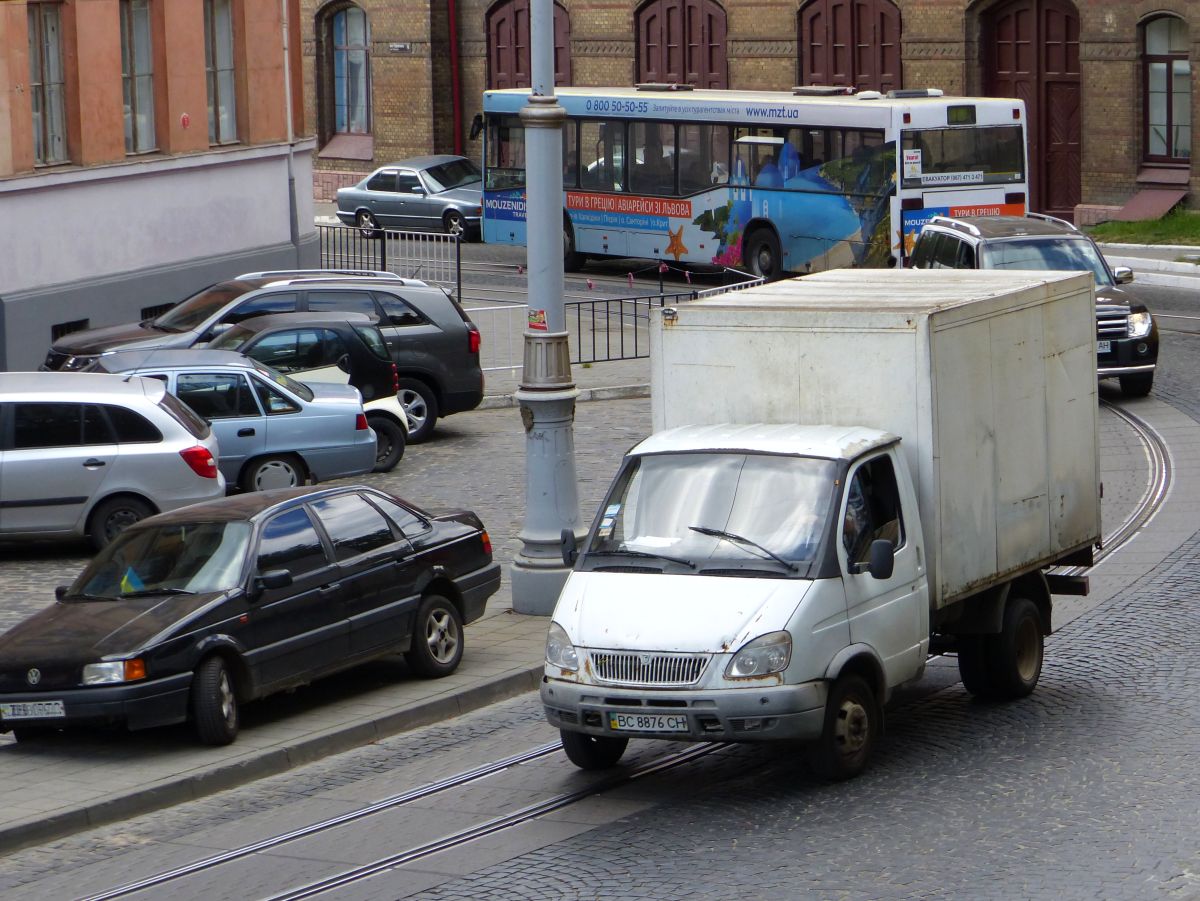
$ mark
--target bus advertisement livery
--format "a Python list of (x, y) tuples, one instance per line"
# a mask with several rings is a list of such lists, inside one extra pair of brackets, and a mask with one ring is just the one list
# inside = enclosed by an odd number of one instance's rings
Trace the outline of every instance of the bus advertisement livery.
[[(846, 266), (902, 265), (921, 227), (934, 215), (1024, 214), (1027, 202), (1025, 109), (1020, 99), (946, 97), (934, 90), (848, 93), (842, 88), (797, 88), (793, 93), (682, 89), (675, 86), (645, 85), (634, 88), (559, 88), (555, 96), (568, 115), (563, 131), (563, 255), (568, 272), (578, 270), (589, 257), (634, 257), (735, 268), (768, 278)], [(484, 241), (520, 245), (525, 244), (525, 134), (518, 114), (529, 98), (527, 89), (484, 92)]]

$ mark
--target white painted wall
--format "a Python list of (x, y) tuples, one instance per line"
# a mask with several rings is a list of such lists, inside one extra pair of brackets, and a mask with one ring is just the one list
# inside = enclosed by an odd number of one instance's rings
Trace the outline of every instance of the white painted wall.
[[(0, 181), (0, 296), (127, 272), (288, 243), (291, 239), (287, 144), (220, 150), (187, 156), (139, 160), (98, 167), (57, 169)], [(314, 145), (310, 139), (296, 144), (292, 154), (295, 199), (301, 240), (313, 235), (311, 154)]]

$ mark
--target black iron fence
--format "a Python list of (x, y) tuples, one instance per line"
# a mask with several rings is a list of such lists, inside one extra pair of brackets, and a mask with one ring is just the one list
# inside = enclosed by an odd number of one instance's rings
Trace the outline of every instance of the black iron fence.
[(571, 364), (577, 364), (643, 358), (649, 356), (648, 328), (650, 309), (693, 299), (697, 296), (696, 290), (687, 292), (650, 294), (640, 296), (565, 302), (566, 316), (571, 345)]
[(461, 299), (461, 241), (460, 236), (433, 232), (413, 232), (378, 229), (363, 229), (339, 225), (317, 225), (320, 241), (322, 268), (367, 269), (392, 272), (403, 277), (418, 279), (445, 287)]

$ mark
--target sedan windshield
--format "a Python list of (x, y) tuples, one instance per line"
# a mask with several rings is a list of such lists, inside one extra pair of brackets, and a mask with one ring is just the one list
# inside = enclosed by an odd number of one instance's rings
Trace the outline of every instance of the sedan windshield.
[(114, 598), (153, 594), (202, 593), (229, 590), (239, 585), (251, 535), (251, 526), (244, 522), (189, 522), (134, 529), (124, 532), (98, 554), (71, 586), (66, 597)]
[(460, 159), (433, 166), (426, 170), (425, 174), (435, 191), (439, 192), (480, 182), (482, 178), (481, 170), (469, 159)]
[(718, 561), (760, 560), (768, 564), (811, 562), (825, 529), (836, 475), (833, 461), (813, 458), (741, 453), (681, 453), (645, 456), (631, 461), (606, 500), (599, 528), (586, 553), (650, 555), (696, 563), (700, 571)]
[(1092, 273), (1098, 286), (1102, 287), (1111, 286), (1113, 281), (1097, 249), (1090, 240), (1077, 238), (1031, 238), (1000, 241), (983, 245), (981, 267), (988, 269), (1053, 271), (1086, 271)]
[(245, 293), (249, 288), (244, 284), (226, 282), (211, 286), (182, 301), (165, 313), (153, 320), (152, 325), (168, 331), (188, 331), (199, 326), (228, 303)]

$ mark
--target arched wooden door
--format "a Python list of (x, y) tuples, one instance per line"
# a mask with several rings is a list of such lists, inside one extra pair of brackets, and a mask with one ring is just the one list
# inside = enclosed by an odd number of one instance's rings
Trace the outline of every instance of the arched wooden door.
[(1030, 208), (1072, 220), (1081, 196), (1081, 113), (1079, 63), (1079, 16), (1074, 6), (1067, 0), (1010, 0), (995, 7), (985, 15), (983, 26), (984, 94), (1024, 99), (1027, 108), (1030, 158)]
[(852, 86), (860, 90), (878, 90), (882, 92), (902, 87), (900, 48), (901, 20), (899, 9), (889, 0), (810, 0), (799, 11), (799, 83), (807, 85), (829, 85)]
[[(529, 0), (503, 0), (488, 11), (487, 22), (488, 87), (492, 89), (531, 87), (530, 22)], [(570, 85), (572, 81), (570, 49), (570, 26), (568, 12), (556, 2), (554, 8), (554, 77), (556, 85)]]
[(728, 86), (728, 68), (726, 58), (726, 13), (715, 0), (651, 0), (639, 7), (636, 15), (637, 31), (637, 82), (692, 84), (698, 88), (724, 88)]

